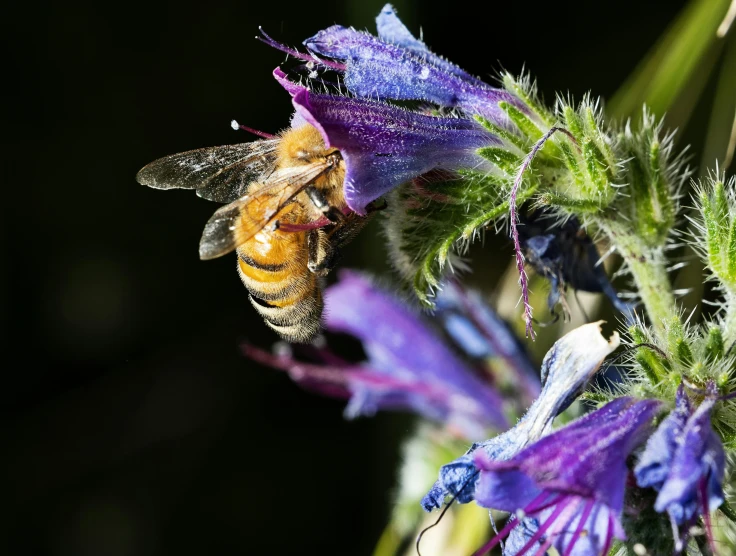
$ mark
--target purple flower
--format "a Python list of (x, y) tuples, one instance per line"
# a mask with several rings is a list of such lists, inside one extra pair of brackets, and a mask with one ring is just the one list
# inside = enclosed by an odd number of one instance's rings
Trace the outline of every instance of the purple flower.
[(653, 487), (659, 492), (654, 508), (659, 512), (667, 511), (672, 523), (677, 551), (682, 549), (683, 541), (679, 532), (680, 526), (685, 526), (686, 531), (700, 514), (706, 519), (708, 538), (712, 540), (708, 515), (724, 502), (724, 495), (722, 486), (725, 466), (725, 453), (720, 439), (712, 428), (710, 421), (711, 412), (717, 400), (715, 385), (711, 383), (708, 388), (708, 395), (694, 412), (682, 385), (678, 389), (675, 408), (661, 424), (649, 440), (635, 469), (638, 486)]
[(368, 359), (364, 364), (349, 364), (324, 350), (319, 353), (323, 361), (317, 364), (298, 362), (289, 355), (272, 355), (250, 347), (246, 348), (248, 355), (268, 365), (287, 370), (296, 381), (331, 395), (345, 396), (351, 398), (345, 412), (347, 416), (370, 415), (379, 410), (390, 409), (409, 410), (440, 423), (470, 439), (482, 438), (489, 428), (505, 428), (508, 424), (502, 410), (503, 401), (495, 390), (461, 359), (406, 306), (356, 273), (342, 272), (338, 283), (325, 291), (326, 312), (325, 327), (328, 331), (346, 333), (360, 339)]
[(506, 91), (492, 87), (456, 66), (429, 51), (425, 44), (413, 36), (398, 18), (391, 5), (386, 4), (377, 18), (378, 38), (366, 33), (337, 25), (327, 28), (303, 43), (316, 55), (331, 58), (344, 64), (344, 82), (349, 91), (361, 97), (428, 101), (443, 107), (457, 107), (469, 114), (478, 114), (497, 123), (505, 121), (505, 114), (497, 104), (502, 101), (518, 104), (518, 100)]
[(476, 453), (482, 453), (491, 460), (501, 461), (510, 459), (527, 445), (548, 433), (554, 418), (571, 404), (598, 369), (603, 359), (618, 347), (619, 339), (616, 333), (607, 342), (600, 333), (600, 323), (591, 323), (580, 327), (565, 335), (553, 345), (544, 358), (541, 372), (543, 388), (539, 396), (516, 426), (504, 433), (481, 443), (475, 443), (466, 454), (442, 467), (439, 473), (439, 479), (421, 502), (426, 512), (442, 506), (447, 496), (455, 496), (458, 502), (467, 503), (475, 498), (479, 474), (479, 469), (476, 464)]
[(614, 538), (624, 539), (625, 535), (620, 521), (628, 471), (626, 460), (630, 453), (645, 440), (651, 428), (652, 421), (662, 404), (656, 400), (639, 401), (623, 396), (532, 444), (506, 461), (497, 461), (481, 450), (473, 458), (481, 472), (475, 494), (476, 502), (481, 506), (515, 513), (519, 517), (511, 519), (504, 529), (476, 554), (482, 554), (497, 544), (513, 529), (518, 527), (521, 532), (504, 554), (523, 554), (535, 547), (540, 554), (551, 546), (564, 556), (571, 554), (606, 555)]
[(312, 125), (320, 131), (327, 146), (339, 149), (346, 164), (346, 175), (344, 183), (345, 198), (350, 208), (360, 214), (365, 214), (367, 205), (400, 184), (433, 170), (477, 169), (483, 171), (490, 170), (490, 164), (475, 152), (481, 147), (501, 142), (472, 120), (453, 117), (441, 117), (422, 114), (372, 100), (313, 93), (307, 89), (287, 80), (285, 74), (278, 69), (273, 74), (293, 97), (293, 103), (300, 118)]
[(440, 289), (436, 299), (434, 317), (442, 322), (443, 327), (456, 344), (470, 357), (483, 360), (500, 361), (500, 373), (505, 374), (505, 382), (512, 382), (524, 401), (523, 408), (527, 407), (539, 396), (541, 388), (537, 371), (532, 364), (522, 345), (501, 318), (485, 304), (480, 295), (474, 291), (467, 291), (454, 282), (449, 282)]

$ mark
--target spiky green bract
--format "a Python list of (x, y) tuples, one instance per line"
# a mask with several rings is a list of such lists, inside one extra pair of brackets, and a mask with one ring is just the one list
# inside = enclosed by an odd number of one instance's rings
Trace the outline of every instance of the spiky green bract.
[[(439, 182), (413, 182), (396, 189), (388, 199), (386, 230), (392, 260), (404, 279), (412, 285), (421, 303), (429, 308), (433, 305), (432, 296), (440, 281), (443, 271), (448, 266), (455, 268), (459, 262), (454, 255), (463, 253), (466, 247), (486, 224), (504, 216), (510, 207), (503, 195), (503, 186), (498, 184), (495, 176), (482, 176), (468, 171), (458, 179)], [(523, 194), (526, 199), (534, 192), (533, 187)]]
[(692, 220), (696, 227), (695, 246), (700, 253), (710, 274), (717, 282), (724, 295), (724, 304), (722, 314), (724, 338), (727, 350), (736, 339), (736, 177), (727, 181), (722, 177), (710, 176), (704, 184), (698, 184), (694, 197), (697, 214)]
[(468, 169), (452, 180), (415, 182), (395, 191), (389, 199), (387, 226), (389, 245), (395, 265), (425, 305), (431, 306), (433, 291), (440, 284), (443, 273), (453, 261), (452, 255), (460, 253), (487, 227), (496, 226), (508, 214), (512, 187), (526, 156), (531, 152), (536, 142), (555, 126), (565, 128), (566, 133), (555, 134), (541, 146), (523, 175), (516, 197), (517, 207), (531, 199), (534, 203), (554, 206), (563, 218), (573, 214), (584, 217), (604, 211), (616, 196), (619, 167), (613, 141), (603, 129), (598, 105), (587, 98), (575, 108), (571, 102), (559, 101), (554, 111), (545, 108), (537, 97), (534, 85), (526, 78), (517, 80), (506, 74), (503, 79), (504, 87), (524, 103), (522, 107), (504, 101), (498, 104), (508, 117), (509, 127), (502, 127), (480, 117), (475, 119), (502, 142), (477, 150), (480, 155), (493, 165), (493, 170), (483, 175)]
[(683, 165), (681, 156), (673, 156), (673, 135), (662, 135), (662, 125), (645, 109), (637, 129), (633, 130), (629, 123), (618, 136), (618, 155), (622, 170), (622, 178), (626, 184), (626, 195), (619, 196), (613, 208), (618, 214), (612, 217), (627, 220), (633, 233), (637, 235), (643, 244), (651, 248), (656, 248), (664, 246), (672, 230), (677, 212), (681, 186), (689, 175)]
[[(653, 328), (645, 325), (640, 321), (628, 328), (628, 345), (630, 353), (624, 380), (608, 387), (598, 388), (586, 394), (586, 398), (597, 403), (604, 403), (622, 395), (661, 399), (664, 403), (673, 404), (679, 384), (686, 383), (690, 396), (695, 399), (702, 398), (705, 394), (706, 385), (713, 380), (722, 396), (736, 392), (736, 353), (725, 351), (723, 338), (725, 333), (722, 322), (711, 322), (695, 325), (678, 315), (665, 323), (664, 334), (658, 335)], [(736, 448), (736, 404), (730, 399), (716, 405), (712, 415), (712, 423), (727, 448)]]
[(690, 174), (684, 166), (682, 154), (674, 155), (672, 134), (662, 135), (662, 125), (645, 109), (638, 124), (634, 128), (629, 122), (617, 135), (615, 152), (620, 170), (620, 179), (624, 185), (622, 192), (606, 210), (591, 216), (587, 222), (593, 223), (604, 233), (623, 259), (626, 269), (631, 275), (648, 317), (654, 328), (655, 334), (662, 339), (667, 325), (679, 316), (667, 269), (666, 250), (672, 243), (681, 187)]

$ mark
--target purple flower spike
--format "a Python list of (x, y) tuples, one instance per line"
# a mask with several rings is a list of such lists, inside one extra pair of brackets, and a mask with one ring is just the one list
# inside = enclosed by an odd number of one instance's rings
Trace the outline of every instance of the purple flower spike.
[(398, 18), (390, 5), (386, 5), (377, 19), (380, 39), (366, 33), (336, 25), (322, 31), (303, 42), (312, 53), (345, 63), (344, 81), (349, 91), (361, 97), (428, 101), (444, 107), (457, 107), (469, 114), (479, 114), (494, 122), (503, 123), (507, 119), (497, 103), (504, 101), (518, 104), (518, 99), (504, 90), (492, 87), (429, 51), (424, 43), (414, 38)]
[[(626, 464), (627, 457), (648, 435), (654, 417), (661, 407), (661, 402), (654, 400), (637, 401), (623, 396), (536, 442), (506, 461), (494, 460), (481, 450), (474, 455), (474, 462), (481, 472), (474, 498), (480, 506), (516, 513), (520, 511), (528, 519), (520, 524), (515, 518), (477, 554), (482, 554), (497, 544), (516, 526), (527, 532), (524, 543), (517, 551), (506, 554), (523, 554), (535, 547), (540, 554), (551, 546), (564, 556), (571, 554), (606, 555), (614, 538), (624, 539), (625, 535), (620, 520), (628, 471)], [(516, 545), (521, 543), (517, 536)]]
[[(680, 526), (690, 526), (699, 515), (703, 516), (709, 529), (709, 514), (723, 503), (724, 495), (722, 486), (725, 466), (725, 453), (721, 440), (712, 428), (710, 421), (711, 412), (717, 400), (717, 392), (714, 385), (710, 383), (708, 397), (693, 411), (682, 386), (678, 391), (675, 410), (664, 420), (649, 441), (635, 470), (638, 484), (643, 487), (651, 486), (660, 492), (654, 506), (658, 512), (667, 511), (672, 522), (677, 551), (682, 550), (684, 542), (679, 533)], [(712, 542), (712, 533), (708, 530), (708, 537)]]
[(465, 455), (445, 465), (440, 469), (438, 481), (421, 502), (426, 512), (442, 506), (447, 496), (455, 496), (458, 503), (467, 503), (475, 498), (479, 472), (475, 459), (477, 453), (483, 453), (485, 457), (495, 461), (502, 461), (510, 459), (527, 445), (547, 434), (555, 417), (572, 403), (590, 379), (595, 374), (604, 358), (618, 347), (619, 339), (616, 333), (607, 342), (600, 333), (600, 323), (591, 323), (582, 326), (565, 335), (553, 345), (544, 358), (541, 372), (543, 387), (541, 394), (517, 425), (505, 433), (481, 443), (475, 443)]
[(452, 117), (439, 117), (422, 114), (372, 100), (317, 94), (284, 79), (283, 73), (277, 70), (275, 75), (293, 97), (293, 104), (301, 117), (320, 131), (327, 146), (339, 149), (347, 166), (344, 187), (347, 204), (355, 212), (365, 215), (367, 205), (397, 186), (432, 170), (477, 169), (483, 171), (491, 170), (489, 164), (475, 152), (480, 147), (500, 143), (499, 139), (487, 132), (472, 120)]
[(268, 365), (288, 371), (293, 379), (306, 387), (333, 396), (350, 398), (345, 413), (350, 418), (388, 409), (411, 411), (443, 424), (449, 429), (471, 440), (484, 437), (489, 428), (503, 429), (509, 425), (502, 411), (503, 401), (497, 392), (458, 357), (412, 312), (399, 301), (375, 286), (367, 279), (355, 273), (342, 272), (338, 283), (328, 288), (325, 293), (325, 328), (329, 331), (350, 334), (361, 340), (368, 359), (365, 363), (349, 363), (339, 359), (327, 350), (318, 351), (320, 363), (306, 363), (296, 360), (290, 355), (272, 355), (247, 345), (246, 352), (250, 357)]

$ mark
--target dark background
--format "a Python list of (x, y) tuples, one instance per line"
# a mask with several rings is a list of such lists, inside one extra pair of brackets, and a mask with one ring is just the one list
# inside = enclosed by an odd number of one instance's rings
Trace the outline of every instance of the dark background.
[[(198, 260), (197, 247), (202, 227), (216, 207), (187, 191), (157, 192), (135, 183), (136, 170), (157, 157), (197, 147), (251, 140), (249, 135), (231, 130), (230, 119), (273, 133), (288, 124), (291, 100), (269, 75), (285, 56), (254, 40), (259, 23), (275, 38), (294, 45), (334, 22), (371, 29), (382, 1), (336, 4), (297, 2), (219, 2), (29, 3), (4, 17), (6, 114), (11, 118), (4, 130), (11, 154), (3, 164), (5, 263), (0, 279), (4, 376), (1, 430), (2, 471), (0, 538), (10, 554), (146, 556), (157, 554), (369, 554), (389, 511), (400, 438), (413, 426), (410, 417), (389, 415), (347, 423), (341, 416), (343, 403), (304, 394), (283, 375), (251, 364), (238, 351), (244, 339), (266, 348), (276, 339), (257, 317), (236, 274), (234, 256), (206, 263)], [(683, 5), (683, 1), (580, 0), (563, 2), (457, 2), (396, 2), (402, 19), (434, 49), (475, 74), (488, 75), (503, 67), (517, 74), (523, 66), (534, 74), (546, 99), (553, 100), (555, 91), (612, 95)], [(347, 250), (345, 265), (388, 273), (383, 241), (374, 225)], [(480, 257), (472, 279), (487, 288), (512, 254), (490, 242)], [(706, 110), (694, 114), (682, 140), (700, 146)]]

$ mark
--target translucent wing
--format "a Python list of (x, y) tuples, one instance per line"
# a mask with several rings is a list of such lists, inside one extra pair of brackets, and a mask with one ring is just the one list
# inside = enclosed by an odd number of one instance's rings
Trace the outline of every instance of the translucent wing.
[(201, 198), (223, 203), (229, 203), (243, 196), (247, 191), (249, 184), (267, 177), (274, 169), (278, 139), (269, 139), (247, 143), (204, 148), (171, 155), (154, 161), (139, 171), (136, 178), (140, 184), (159, 189), (169, 189), (173, 188), (194, 189)]
[(295, 196), (333, 166), (333, 161), (325, 160), (302, 166), (287, 168), (276, 171), (266, 180), (258, 190), (235, 201), (217, 210), (206, 224), (200, 243), (200, 258), (204, 260), (218, 257), (230, 252), (238, 246), (252, 238), (276, 218), (281, 211), (293, 200)]

